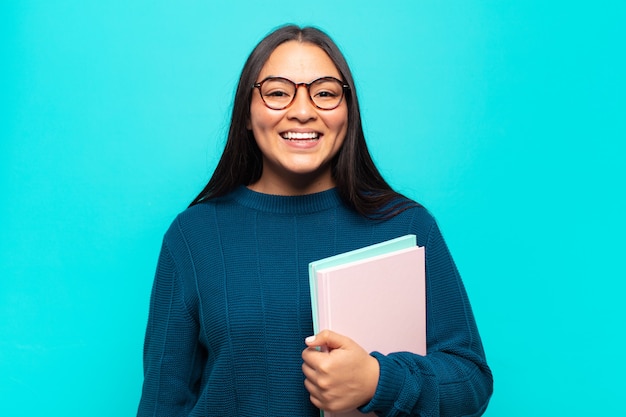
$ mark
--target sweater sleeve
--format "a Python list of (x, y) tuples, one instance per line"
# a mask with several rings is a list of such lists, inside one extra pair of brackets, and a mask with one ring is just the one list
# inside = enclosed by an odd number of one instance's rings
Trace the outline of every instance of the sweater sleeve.
[(151, 295), (149, 314), (144, 346), (144, 382), (137, 417), (158, 416), (187, 416), (197, 401), (201, 368), (200, 364), (201, 358), (198, 342), (199, 327), (197, 322), (189, 313), (184, 301), (184, 296), (178, 271), (165, 241), (160, 254)]
[(380, 416), (480, 416), (485, 410), (492, 392), (493, 382), (467, 295), (455, 265), (436, 223), (432, 222), (426, 245), (427, 335), (427, 356), (403, 352), (383, 355), (377, 352), (371, 353), (380, 363), (379, 383), (373, 399), (361, 408), (361, 412), (374, 412)]

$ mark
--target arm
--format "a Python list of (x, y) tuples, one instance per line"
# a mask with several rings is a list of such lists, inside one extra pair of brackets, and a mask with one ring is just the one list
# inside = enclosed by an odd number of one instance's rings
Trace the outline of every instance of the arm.
[(379, 361), (380, 375), (375, 395), (370, 402), (361, 408), (364, 413), (373, 411), (382, 416), (480, 416), (485, 410), (493, 389), (492, 375), (487, 365), (483, 348), (467, 295), (454, 263), (437, 225), (433, 222), (430, 229), (426, 246), (427, 296), (427, 337), (428, 353), (425, 357), (404, 352), (384, 356), (374, 351), (371, 355)]
[[(305, 384), (315, 406), (330, 411), (341, 411), (360, 406), (361, 412), (374, 412), (381, 416), (479, 416), (485, 410), (492, 391), (492, 378), (465, 291), (455, 266), (436, 224), (432, 222), (426, 245), (427, 293), (427, 334), (428, 356), (422, 356), (406, 352), (383, 355), (377, 352), (369, 354), (349, 338), (329, 331), (323, 331), (314, 338), (307, 338), (306, 342), (309, 347), (303, 352), (303, 371), (306, 377)], [(315, 347), (328, 347), (319, 352)], [(371, 358), (376, 359), (377, 365), (372, 363)]]
[(150, 308), (144, 346), (144, 383), (137, 416), (186, 416), (197, 402), (197, 388), (201, 370), (201, 351), (197, 345), (199, 327), (196, 320), (190, 315), (184, 301), (180, 279), (175, 265), (165, 242), (160, 255), (150, 301)]

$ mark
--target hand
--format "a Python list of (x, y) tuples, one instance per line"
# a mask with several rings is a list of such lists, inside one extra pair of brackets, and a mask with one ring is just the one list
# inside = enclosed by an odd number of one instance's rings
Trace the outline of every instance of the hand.
[(302, 368), (305, 376), (305, 387), (309, 391), (311, 402), (317, 407), (326, 411), (340, 412), (357, 408), (369, 402), (375, 393), (379, 376), (379, 365), (377, 360), (350, 338), (328, 330), (323, 331), (306, 339), (307, 348), (302, 352), (303, 364)]

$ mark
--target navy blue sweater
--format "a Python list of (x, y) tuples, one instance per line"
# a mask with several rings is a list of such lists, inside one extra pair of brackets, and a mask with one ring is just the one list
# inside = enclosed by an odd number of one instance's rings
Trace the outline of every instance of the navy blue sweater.
[(426, 247), (427, 335), (428, 355), (424, 357), (410, 353), (372, 354), (380, 362), (380, 379), (374, 398), (360, 410), (381, 415), (457, 416), (482, 414), (492, 393), (492, 379), (466, 293), (456, 268), (434, 219), (423, 207), (412, 208), (386, 221), (367, 220), (346, 207), (335, 190), (302, 196), (275, 196), (257, 193), (242, 186), (228, 196), (193, 206), (177, 217), (165, 235), (154, 281), (144, 348), (144, 383), (138, 416), (319, 416), (319, 411), (311, 403), (303, 382), (301, 352), (305, 349), (304, 338), (313, 333), (307, 266), (309, 262), (407, 234), (416, 234), (418, 245)]

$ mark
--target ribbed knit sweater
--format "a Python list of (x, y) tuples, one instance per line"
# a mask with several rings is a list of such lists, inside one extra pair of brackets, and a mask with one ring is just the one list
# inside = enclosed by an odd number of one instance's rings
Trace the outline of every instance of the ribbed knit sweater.
[(144, 349), (144, 386), (137, 416), (319, 416), (319, 411), (311, 403), (303, 382), (301, 353), (305, 348), (304, 339), (313, 333), (308, 277), (308, 262), (408, 234), (416, 234), (418, 246), (425, 246), (427, 281), (427, 356), (403, 352), (386, 355), (371, 353), (380, 363), (380, 375), (375, 397), (360, 410), (386, 416), (454, 416), (483, 414), (492, 391), (492, 379), (465, 290), (453, 261), (433, 217), (422, 207), (411, 208), (388, 220), (376, 221), (366, 219), (344, 205), (336, 190), (301, 196), (276, 196), (263, 194), (241, 187), (227, 196), (193, 206), (180, 214), (165, 234), (152, 292)]

